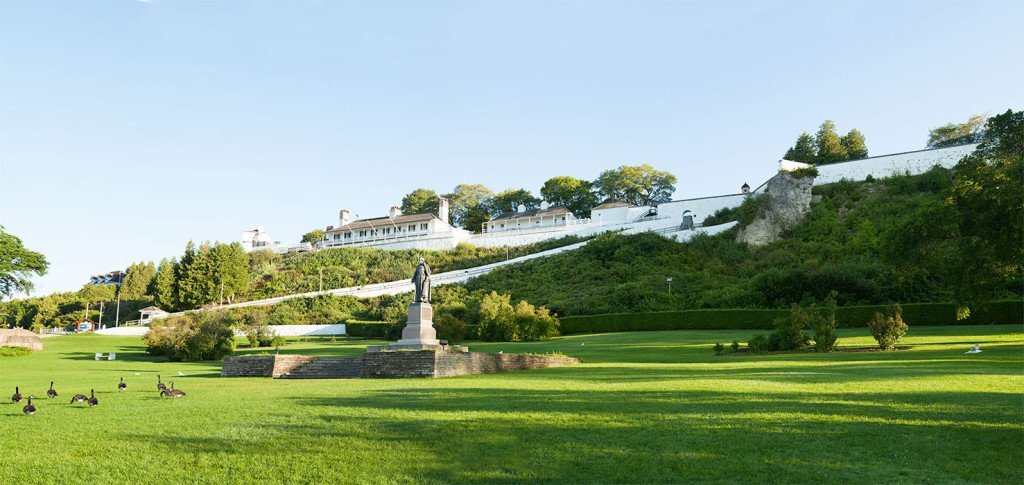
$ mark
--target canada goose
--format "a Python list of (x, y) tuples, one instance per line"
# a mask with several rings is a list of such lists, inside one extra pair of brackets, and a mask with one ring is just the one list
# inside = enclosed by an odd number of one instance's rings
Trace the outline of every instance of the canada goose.
[(47, 394), (48, 398), (54, 398), (58, 396), (58, 392), (53, 389), (53, 381), (51, 381), (50, 387), (47, 391)]
[(161, 382), (161, 378), (159, 374), (158, 376), (158, 380), (157, 389), (161, 391), (166, 390), (167, 388), (165, 384)]
[(172, 398), (178, 398), (183, 397), (186, 395), (182, 390), (174, 389), (174, 385), (173, 380), (170, 384), (170, 388), (163, 391), (161, 391), (160, 395), (163, 396), (165, 395)]
[(21, 395), (20, 390), (17, 386), (16, 389), (16, 393), (12, 396), (12, 400), (15, 404), (22, 401), (22, 393)]
[(126, 390), (127, 385), (128, 384), (124, 383), (123, 377), (121, 377), (118, 386), (119, 391), (123, 391)]
[(27, 415), (31, 415), (35, 414), (36, 410), (36, 408), (32, 403), (32, 398), (31, 394), (28, 398), (28, 403), (23, 408), (23, 412)]
[(94, 394), (94, 390), (91, 390), (91, 397), (87, 400), (88, 404), (90, 407), (98, 405), (98, 400), (95, 396)]
[(88, 400), (88, 397), (82, 394), (75, 394), (72, 398), (69, 404), (80, 403), (84, 402)]

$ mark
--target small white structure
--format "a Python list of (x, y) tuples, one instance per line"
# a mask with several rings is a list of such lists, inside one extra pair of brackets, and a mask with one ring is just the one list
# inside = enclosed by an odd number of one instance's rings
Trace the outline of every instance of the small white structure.
[(94, 275), (90, 277), (90, 283), (95, 285), (106, 284), (116, 284), (122, 282), (127, 273), (121, 270), (117, 270), (104, 274)]
[(162, 318), (166, 318), (169, 314), (169, 313), (155, 306), (151, 306), (140, 310), (140, 318), (139, 322), (142, 324), (149, 324), (152, 320)]
[(482, 233), (493, 233), (528, 229), (562, 227), (577, 224), (578, 218), (564, 206), (557, 206), (549, 207), (545, 201), (538, 209), (527, 210), (524, 205), (519, 205), (516, 210), (498, 215), (482, 225)]
[(273, 241), (263, 226), (259, 226), (250, 230), (243, 231), (241, 239), (242, 245), (246, 252), (263, 249), (271, 249), (281, 243)]

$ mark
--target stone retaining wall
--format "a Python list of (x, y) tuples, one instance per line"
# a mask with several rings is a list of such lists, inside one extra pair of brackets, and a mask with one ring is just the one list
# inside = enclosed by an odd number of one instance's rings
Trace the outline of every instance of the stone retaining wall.
[(296, 368), (316, 360), (316, 357), (292, 355), (269, 355), (267, 356), (249, 356), (229, 357), (224, 359), (221, 375), (223, 377), (270, 377), (277, 378), (290, 372)]
[(417, 351), (375, 352), (363, 354), (362, 377), (367, 378), (436, 377), (448, 377), (486, 373), (504, 372), (562, 366), (579, 363), (581, 359), (569, 357), (516, 354), (502, 354), (471, 352), (450, 352), (426, 350)]

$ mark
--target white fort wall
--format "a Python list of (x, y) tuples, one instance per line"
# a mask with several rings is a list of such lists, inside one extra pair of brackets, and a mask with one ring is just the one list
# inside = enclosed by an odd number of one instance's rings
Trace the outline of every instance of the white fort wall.
[(879, 156), (858, 160), (818, 166), (819, 175), (815, 180), (814, 184), (819, 185), (837, 182), (843, 179), (854, 181), (864, 180), (869, 175), (875, 178), (883, 178), (906, 173), (917, 174), (925, 172), (936, 165), (947, 168), (951, 168), (965, 156), (973, 152), (978, 145), (974, 144), (953, 147), (933, 149)]

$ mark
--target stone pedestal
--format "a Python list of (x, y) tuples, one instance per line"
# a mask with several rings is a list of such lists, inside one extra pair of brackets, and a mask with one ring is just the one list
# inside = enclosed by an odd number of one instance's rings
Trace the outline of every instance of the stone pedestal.
[(435, 346), (441, 344), (436, 335), (436, 331), (432, 325), (432, 306), (428, 303), (417, 302), (410, 305), (408, 313), (408, 317), (407, 324), (402, 333), (402, 338), (394, 345), (401, 346)]

